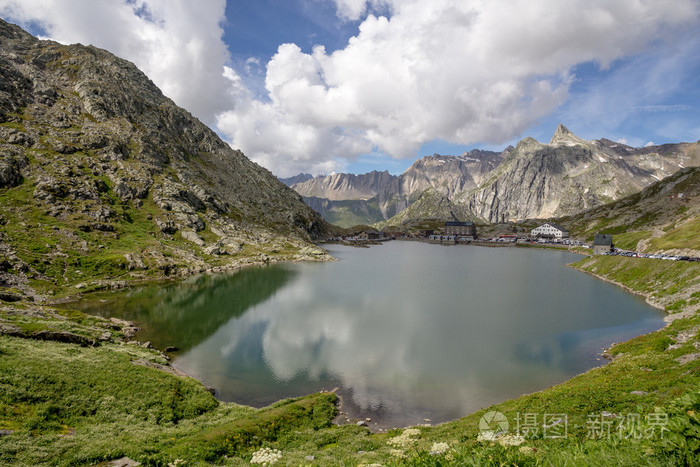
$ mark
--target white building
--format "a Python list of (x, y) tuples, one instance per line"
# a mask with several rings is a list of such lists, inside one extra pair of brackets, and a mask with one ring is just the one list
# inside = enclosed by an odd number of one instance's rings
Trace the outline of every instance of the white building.
[(535, 237), (550, 238), (569, 238), (569, 231), (562, 227), (555, 224), (544, 224), (532, 230), (531, 231), (531, 236)]

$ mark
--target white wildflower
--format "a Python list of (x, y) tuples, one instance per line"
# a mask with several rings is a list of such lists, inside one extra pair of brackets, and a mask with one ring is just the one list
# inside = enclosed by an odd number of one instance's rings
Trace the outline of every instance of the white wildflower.
[(522, 446), (519, 448), (519, 452), (528, 455), (534, 454), (534, 448), (529, 446)]
[(278, 450), (269, 448), (263, 448), (254, 453), (250, 462), (252, 464), (262, 464), (263, 466), (267, 466), (272, 465), (282, 458), (282, 452)]
[(489, 430), (480, 432), (477, 438), (477, 441), (482, 442), (493, 442), (497, 441), (498, 437), (498, 436), (494, 431)]
[(398, 448), (407, 448), (414, 444), (417, 440), (412, 436), (420, 436), (420, 430), (416, 428), (408, 428), (403, 431), (401, 435), (391, 438), (386, 443)]
[(395, 457), (402, 458), (406, 457), (406, 456), (405, 452), (399, 449), (391, 449), (389, 454)]
[(525, 438), (520, 435), (505, 435), (498, 440), (499, 444), (503, 446), (518, 446), (524, 442), (525, 442)]
[(431, 448), (430, 453), (433, 454), (442, 454), (448, 451), (450, 448), (449, 444), (445, 442), (440, 442), (438, 443), (434, 443)]
[(525, 438), (520, 435), (505, 435), (488, 430), (486, 431), (480, 432), (477, 438), (477, 441), (482, 442), (497, 442), (503, 446), (518, 446), (524, 442), (525, 442)]

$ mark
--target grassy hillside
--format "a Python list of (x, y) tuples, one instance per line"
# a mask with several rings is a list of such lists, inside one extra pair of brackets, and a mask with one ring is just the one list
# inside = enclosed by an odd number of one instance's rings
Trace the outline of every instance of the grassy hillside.
[(0, 18), (0, 76), (0, 216), (0, 286), (8, 285), (35, 299), (74, 287), (73, 291), (114, 285), (116, 281), (191, 274), (212, 269), (230, 269), (253, 262), (325, 256), (310, 243), (311, 239), (325, 234), (329, 226), (292, 191), (267, 171), (224, 143), (215, 133), (163, 95), (151, 81), (132, 64), (95, 47), (41, 41)]
[(683, 252), (694, 255), (700, 255), (700, 167), (684, 169), (646, 188), (640, 192), (612, 203), (589, 210), (575, 216), (559, 218), (555, 221), (569, 228), (572, 235), (592, 240), (594, 233), (609, 233), (614, 235), (615, 244), (619, 247), (642, 252), (669, 251)]
[(632, 292), (645, 296), (650, 303), (671, 313), (683, 310), (690, 313), (700, 310), (700, 262), (671, 261), (656, 259), (623, 257), (615, 256), (592, 256), (573, 264), (578, 269), (624, 286)]
[(405, 209), (389, 219), (385, 221), (374, 224), (377, 229), (387, 229), (391, 226), (400, 229), (405, 226), (410, 226), (421, 223), (429, 219), (440, 219), (443, 223), (447, 220), (452, 220), (452, 212), (459, 220), (465, 221), (473, 219), (465, 208), (454, 203), (434, 189), (430, 188), (423, 192), (417, 200)]

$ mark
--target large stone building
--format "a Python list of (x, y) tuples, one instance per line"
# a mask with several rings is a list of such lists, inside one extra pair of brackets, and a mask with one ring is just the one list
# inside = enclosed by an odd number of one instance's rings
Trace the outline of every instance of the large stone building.
[(470, 222), (449, 221), (445, 222), (444, 235), (449, 236), (467, 236), (476, 237), (476, 227), (474, 223)]
[(594, 254), (603, 254), (611, 252), (614, 247), (611, 234), (596, 234), (594, 237), (594, 241), (593, 248)]
[(535, 237), (548, 238), (569, 238), (569, 231), (566, 229), (556, 224), (550, 223), (546, 223), (532, 230), (531, 231), (531, 236)]

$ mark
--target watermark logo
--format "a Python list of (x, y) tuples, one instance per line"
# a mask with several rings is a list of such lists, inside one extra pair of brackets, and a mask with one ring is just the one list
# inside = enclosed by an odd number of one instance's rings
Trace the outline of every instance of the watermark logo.
[[(638, 413), (616, 414), (604, 411), (598, 414), (593, 413), (588, 414), (585, 425), (576, 424), (572, 426), (578, 429), (585, 428), (587, 439), (643, 439), (658, 438), (663, 439), (668, 429), (669, 416), (665, 413), (659, 412), (643, 415)], [(514, 418), (514, 439), (522, 440), (539, 438), (544, 439), (568, 439), (570, 426), (569, 415), (565, 413), (523, 413), (517, 412)], [(507, 441), (510, 425), (508, 419), (503, 413), (495, 411), (488, 411), (479, 421), (479, 440), (492, 441)]]
[(491, 411), (482, 416), (479, 422), (479, 428), (481, 432), (489, 432), (498, 434), (501, 433), (507, 433), (509, 429), (509, 423), (507, 417), (503, 413), (495, 411)]

